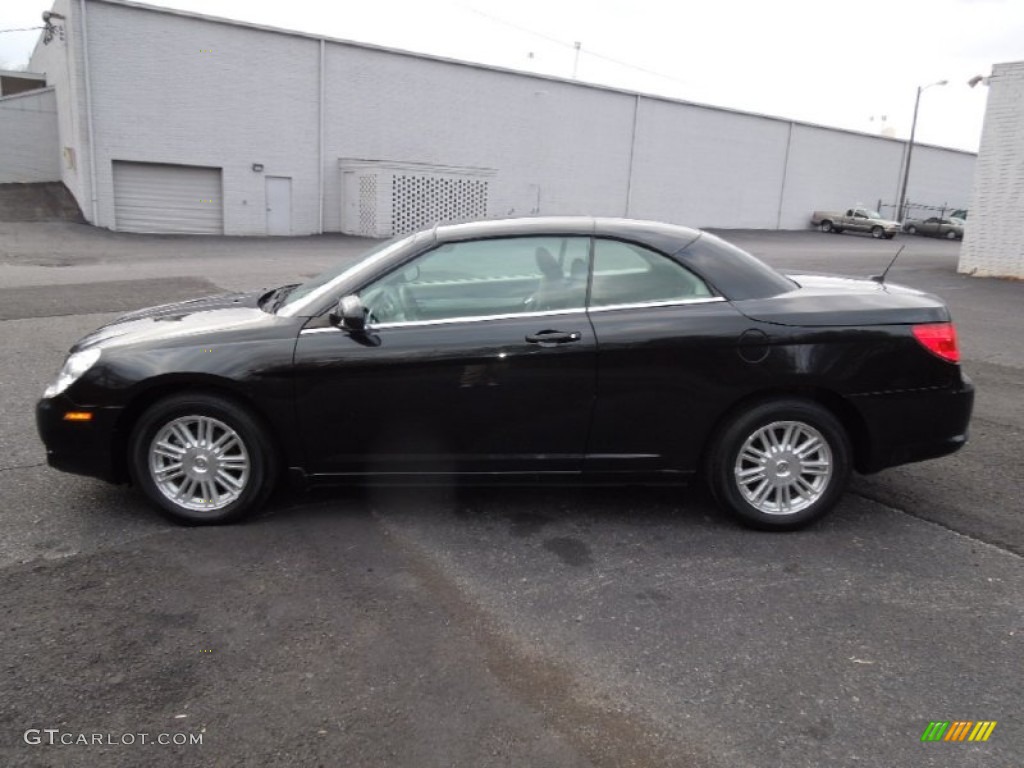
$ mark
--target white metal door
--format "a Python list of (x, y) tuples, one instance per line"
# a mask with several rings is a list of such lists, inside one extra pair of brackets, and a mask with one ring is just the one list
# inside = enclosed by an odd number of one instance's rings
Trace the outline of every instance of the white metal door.
[(223, 212), (221, 168), (113, 161), (113, 176), (115, 215), (115, 228), (120, 231), (193, 234), (223, 234)]
[(352, 171), (343, 171), (342, 176), (342, 224), (341, 231), (346, 234), (360, 234), (359, 227), (359, 198), (358, 181), (356, 173)]
[(292, 234), (291, 225), (291, 177), (284, 177), (266, 176), (266, 200), (267, 234), (274, 236), (284, 236)]

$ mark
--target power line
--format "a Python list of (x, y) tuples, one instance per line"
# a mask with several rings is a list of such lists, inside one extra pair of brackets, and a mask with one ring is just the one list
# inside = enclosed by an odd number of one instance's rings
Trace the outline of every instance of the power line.
[[(579, 49), (579, 45), (558, 39), (537, 31), (491, 15), (475, 8), (467, 8), (473, 12), (493, 22), (545, 40), (556, 45), (569, 49)], [(683, 85), (690, 85), (692, 84), (677, 77), (626, 62), (582, 47), (579, 52), (595, 58), (601, 59), (620, 66), (654, 76), (670, 80)]]
[(46, 28), (43, 26), (35, 26), (37, 27), (20, 28), (6, 29), (0, 30), (0, 33), (15, 32), (20, 32), (37, 30)]

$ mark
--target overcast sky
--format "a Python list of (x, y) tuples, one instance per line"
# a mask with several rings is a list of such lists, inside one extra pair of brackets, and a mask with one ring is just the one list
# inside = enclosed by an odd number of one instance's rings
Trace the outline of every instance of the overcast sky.
[[(569, 78), (576, 65), (579, 80), (862, 131), (877, 132), (887, 125), (901, 138), (909, 134), (916, 88), (946, 78), (948, 86), (930, 88), (922, 97), (917, 136), (919, 141), (977, 151), (988, 88), (969, 88), (965, 81), (977, 74), (988, 75), (994, 63), (1024, 60), (1024, 0), (628, 0), (368, 0), (364, 2), (325, 2), (321, 0), (156, 0), (151, 4)], [(0, 0), (0, 29), (38, 25), (50, 3), (39, 0)], [(0, 33), (0, 65), (25, 65), (39, 32)], [(573, 43), (582, 42), (577, 66)]]

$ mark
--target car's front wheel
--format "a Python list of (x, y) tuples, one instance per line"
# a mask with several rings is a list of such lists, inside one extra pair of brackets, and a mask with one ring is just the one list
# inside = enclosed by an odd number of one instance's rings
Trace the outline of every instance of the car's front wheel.
[(851, 455), (848, 438), (842, 425), (828, 410), (809, 400), (785, 399), (762, 402), (737, 415), (720, 432), (710, 452), (707, 469), (709, 485), (718, 503), (748, 526), (766, 530), (791, 530), (807, 525), (828, 512), (844, 494), (850, 471)]
[(271, 444), (263, 427), (246, 409), (225, 398), (203, 393), (193, 393), (173, 396), (155, 403), (142, 416), (132, 432), (129, 449), (133, 480), (167, 517), (185, 525), (206, 525), (233, 522), (254, 511), (264, 502), (272, 489), (276, 474)]
[(946, 233), (945, 237), (950, 240), (954, 240), (958, 237), (956, 232), (951, 230)]
[(885, 237), (885, 232), (883, 228), (878, 226), (876, 226), (871, 229), (871, 234), (873, 238), (877, 239), (881, 239)]

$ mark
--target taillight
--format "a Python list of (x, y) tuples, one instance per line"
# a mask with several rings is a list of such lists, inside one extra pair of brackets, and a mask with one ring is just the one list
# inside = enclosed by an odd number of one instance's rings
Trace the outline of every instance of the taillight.
[(930, 324), (914, 325), (913, 331), (915, 337), (927, 350), (946, 361), (959, 364), (960, 357), (956, 333), (953, 323), (936, 323)]

